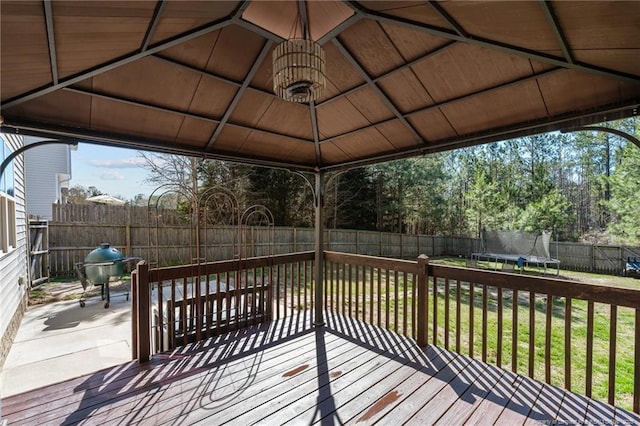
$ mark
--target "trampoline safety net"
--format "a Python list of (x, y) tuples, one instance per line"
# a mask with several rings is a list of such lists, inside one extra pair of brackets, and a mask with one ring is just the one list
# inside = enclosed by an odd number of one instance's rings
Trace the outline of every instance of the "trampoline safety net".
[(551, 236), (551, 232), (544, 232), (540, 235), (533, 234), (520, 231), (484, 231), (482, 241), (483, 246), (481, 251), (484, 253), (505, 254), (509, 255), (532, 256), (543, 258), (551, 258), (549, 247)]
[(489, 260), (506, 264), (511, 263), (521, 265), (523, 264), (541, 266), (545, 269), (549, 266), (555, 267), (558, 274), (560, 261), (551, 257), (549, 246), (551, 241), (551, 232), (543, 232), (540, 234), (534, 234), (521, 231), (505, 231), (483, 230), (480, 251), (472, 254), (472, 259), (481, 260)]

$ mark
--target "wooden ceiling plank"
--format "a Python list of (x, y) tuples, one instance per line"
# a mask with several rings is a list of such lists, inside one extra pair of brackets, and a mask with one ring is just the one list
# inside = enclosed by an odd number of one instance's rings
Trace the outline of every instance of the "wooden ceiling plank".
[(229, 16), (238, 7), (238, 2), (233, 3), (225, 1), (218, 2), (190, 1), (180, 1), (164, 0), (166, 5), (162, 12), (161, 18), (149, 41), (149, 45), (153, 45), (166, 39), (173, 37), (190, 29), (198, 27), (223, 17)]
[(99, 92), (95, 90), (89, 90), (71, 87), (67, 87), (61, 90), (85, 95), (98, 99), (103, 99), (128, 105), (139, 107), (182, 116), (187, 117), (194, 118), (213, 123), (218, 124), (220, 120), (198, 114), (183, 111), (162, 106), (154, 105), (149, 103), (137, 101), (121, 97)]
[[(88, 90), (67, 87), (63, 89), (66, 91), (76, 93), (116, 102), (144, 108), (153, 109), (165, 113), (169, 113), (202, 120), (213, 123), (220, 124), (221, 120), (192, 113), (173, 109), (132, 100), (124, 98)], [(298, 141), (302, 141), (306, 143), (310, 143), (313, 141), (305, 140), (280, 133), (256, 128), (233, 123), (227, 121), (225, 125), (232, 127), (260, 133), (267, 135), (280, 137)]]
[(386, 105), (373, 89), (368, 86), (348, 96), (347, 99), (370, 123), (392, 118), (394, 115), (392, 111), (388, 109)]
[[(150, 56), (152, 57), (165, 62), (172, 65), (198, 74), (236, 87), (241, 87), (242, 83), (230, 79), (207, 70), (201, 69), (179, 61), (166, 57), (160, 54), (155, 54)], [(266, 92), (259, 89), (253, 89), (262, 92)]]
[(413, 69), (408, 69), (380, 81), (378, 84), (388, 95), (401, 112), (405, 113), (416, 109), (431, 105), (435, 102), (433, 97), (429, 92), (424, 82), (419, 79)]
[(568, 63), (573, 64), (575, 63), (575, 61), (572, 53), (567, 39), (565, 36), (556, 14), (550, 2), (546, 0), (540, 0), (540, 3), (550, 25), (554, 33), (555, 34), (564, 56)]
[(544, 133), (566, 129), (572, 129), (576, 127), (603, 122), (601, 117), (605, 116), (611, 120), (626, 118), (632, 115), (631, 110), (637, 109), (640, 105), (627, 104), (622, 106), (606, 107), (592, 110), (588, 113), (581, 112), (543, 121), (536, 120), (523, 123), (519, 123), (498, 129), (491, 129), (483, 133), (460, 138), (455, 138), (448, 141), (443, 141), (431, 146), (424, 145), (388, 153), (383, 153), (366, 158), (357, 159), (323, 167), (322, 172), (331, 172), (345, 170), (358, 167), (438, 152), (483, 144), (540, 133)]
[(640, 48), (630, 49), (584, 50), (574, 49), (573, 52), (577, 61), (580, 62), (582, 61), (603, 66), (609, 68), (614, 68), (618, 70), (633, 74), (640, 74)]
[(153, 38), (163, 12), (167, 4), (166, 0), (158, 0), (152, 17), (150, 22), (148, 26), (140, 48), (141, 52), (145, 51), (148, 47), (152, 38)]
[(516, 46), (490, 39), (473, 35), (466, 37), (460, 36), (454, 31), (426, 24), (412, 20), (370, 10), (365, 13), (365, 16), (376, 21), (398, 25), (446, 38), (451, 40), (460, 41), (498, 51), (505, 53), (552, 64), (561, 67), (636, 83), (640, 81), (640, 76), (630, 74), (593, 65), (587, 64), (570, 63), (565, 59), (550, 55), (544, 52), (537, 51)]
[(253, 23), (243, 19), (238, 19), (235, 23), (240, 26), (266, 39), (270, 40), (275, 43), (280, 43), (284, 41), (284, 38), (261, 27)]
[(327, 43), (338, 36), (344, 31), (362, 19), (362, 14), (358, 13), (355, 13), (343, 21), (326, 34), (316, 41), (318, 44), (323, 45)]
[[(258, 128), (280, 133), (292, 137), (305, 140), (313, 143), (313, 136), (308, 104), (287, 101), (282, 99), (273, 99), (269, 98), (269, 105), (262, 111), (258, 111), (255, 117), (252, 121), (252, 125)], [(247, 105), (244, 99), (240, 104)]]
[[(387, 152), (397, 149), (389, 140), (385, 138), (383, 134), (376, 129), (369, 129), (369, 130), (332, 142), (332, 144), (339, 147), (352, 158), (360, 158), (368, 156), (378, 152)], [(414, 142), (411, 146), (417, 146)]]
[(518, 78), (502, 83), (459, 96), (435, 103), (431, 105), (408, 112), (403, 115), (406, 117), (416, 113), (435, 108), (441, 107), (476, 96), (484, 94), (492, 91), (501, 89), (529, 81), (548, 76), (549, 75), (564, 70), (564, 68), (556, 67), (541, 72)]
[(52, 77), (52, 81), (54, 85), (58, 84), (58, 69), (56, 48), (52, 8), (50, 1), (43, 1), (44, 9), (45, 21), (47, 36), (49, 53), (51, 70)]
[(320, 144), (331, 143), (338, 139), (346, 137), (351, 136), (360, 132), (388, 123), (389, 123), (394, 121), (398, 119), (394, 117), (394, 118), (384, 120), (364, 126), (361, 126), (355, 129), (333, 136), (324, 138), (320, 142)]
[(116, 59), (105, 64), (91, 69), (80, 72), (64, 79), (57, 84), (49, 85), (35, 89), (7, 100), (1, 107), (2, 110), (9, 108), (38, 97), (69, 86), (73, 84), (108, 71), (171, 47), (220, 29), (233, 23), (233, 17), (228, 17), (197, 28), (165, 41), (142, 52), (138, 52)]
[[(400, 72), (436, 55), (443, 52), (454, 45), (456, 41), (451, 41), (430, 51), (419, 57), (405, 63), (372, 79), (373, 82), (376, 83), (396, 73)], [(341, 98), (368, 86), (367, 81), (357, 86), (353, 87), (319, 103), (318, 106), (326, 104)]]
[(408, 118), (424, 136), (427, 139), (433, 141), (441, 141), (459, 136), (455, 129), (447, 118), (440, 109), (433, 109), (416, 114)]
[(201, 149), (208, 142), (208, 135), (214, 131), (216, 124), (207, 122), (189, 117), (185, 117), (179, 130), (175, 140), (180, 142), (182, 144), (196, 146)]
[[(346, 90), (364, 83), (364, 79), (362, 77), (340, 51), (334, 43), (329, 43), (323, 46), (325, 53), (325, 60), (327, 68), (327, 94), (318, 100), (323, 101), (333, 96), (342, 91)], [(332, 88), (338, 89), (336, 91), (329, 90)], [(316, 104), (319, 106), (320, 102)]]
[(252, 79), (264, 59), (271, 50), (273, 43), (272, 41), (268, 40), (263, 47), (240, 87), (220, 121), (220, 123), (212, 135), (205, 149), (207, 151), (211, 150), (212, 146), (227, 122)]
[[(404, 119), (408, 119), (410, 116), (436, 108), (443, 107), (456, 102), (497, 90), (535, 79), (542, 78), (562, 70), (564, 69), (558, 67), (513, 80), (498, 85), (483, 89), (467, 94), (413, 110), (401, 115)], [(320, 143), (330, 142), (334, 140), (369, 128), (378, 126), (394, 120), (395, 118), (372, 123), (366, 126), (362, 126), (356, 129), (351, 130), (347, 132), (323, 139)]]
[(352, 65), (360, 75), (364, 78), (367, 83), (382, 100), (393, 113), (412, 133), (419, 143), (424, 143), (423, 139), (413, 127), (402, 115), (393, 103), (387, 96), (373, 81), (364, 69), (339, 40), (336, 38), (332, 41), (345, 57)]

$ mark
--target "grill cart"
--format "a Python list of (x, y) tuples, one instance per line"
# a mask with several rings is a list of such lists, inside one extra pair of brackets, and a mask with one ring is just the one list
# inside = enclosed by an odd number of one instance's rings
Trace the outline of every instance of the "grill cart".
[[(85, 306), (85, 299), (84, 295), (90, 285), (101, 287), (101, 298), (105, 301), (104, 305), (105, 309), (109, 307), (110, 303), (110, 293), (109, 284), (112, 279), (120, 279), (124, 274), (124, 263), (140, 259), (136, 258), (125, 258), (121, 252), (107, 243), (102, 243), (99, 247), (90, 252), (85, 258), (83, 263), (76, 263), (75, 268), (84, 290), (79, 302), (81, 307)], [(129, 292), (125, 292), (126, 297), (129, 301)]]

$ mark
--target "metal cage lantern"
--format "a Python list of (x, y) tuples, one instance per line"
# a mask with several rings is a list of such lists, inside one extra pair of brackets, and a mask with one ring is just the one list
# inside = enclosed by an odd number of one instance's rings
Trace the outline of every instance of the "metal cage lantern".
[(273, 80), (274, 92), (278, 97), (290, 101), (303, 103), (314, 101), (323, 96), (326, 87), (325, 60), (324, 51), (320, 45), (311, 40), (303, 39), (291, 39), (278, 44), (273, 52)]

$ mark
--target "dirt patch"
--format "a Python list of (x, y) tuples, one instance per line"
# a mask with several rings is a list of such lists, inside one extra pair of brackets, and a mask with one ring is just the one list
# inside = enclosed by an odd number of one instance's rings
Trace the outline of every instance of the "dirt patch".
[[(37, 305), (51, 303), (64, 300), (73, 300), (80, 299), (84, 295), (85, 298), (100, 296), (102, 287), (98, 286), (89, 285), (85, 293), (80, 280), (75, 281), (68, 281), (60, 282), (56, 281), (45, 283), (36, 287), (29, 292), (29, 305)], [(128, 292), (130, 289), (130, 279), (115, 281), (110, 283), (110, 292), (112, 296), (122, 292)]]

